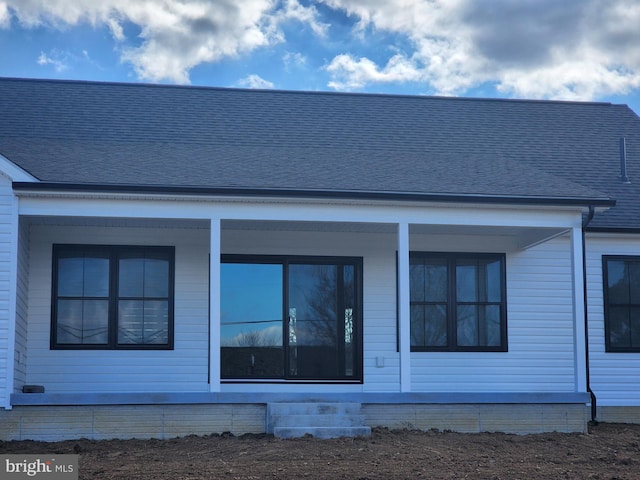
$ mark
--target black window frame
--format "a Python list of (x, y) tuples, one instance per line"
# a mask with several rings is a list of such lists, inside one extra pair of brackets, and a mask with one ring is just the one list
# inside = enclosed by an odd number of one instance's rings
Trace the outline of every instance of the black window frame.
[[(612, 344), (611, 339), (612, 329), (610, 323), (611, 316), (610, 312), (611, 306), (625, 306), (629, 308), (636, 308), (640, 309), (640, 296), (636, 302), (631, 301), (631, 294), (629, 294), (629, 303), (612, 303), (609, 297), (609, 274), (608, 261), (616, 261), (631, 262), (640, 264), (640, 256), (628, 255), (602, 255), (603, 293), (604, 328), (605, 338), (605, 352), (610, 353), (640, 353), (640, 345), (637, 347), (618, 347)], [(638, 320), (638, 325), (640, 328), (640, 320)]]
[[(506, 255), (502, 253), (440, 252), (409, 251), (409, 265), (413, 258), (424, 258), (444, 260), (447, 268), (447, 282), (446, 305), (447, 313), (446, 317), (447, 339), (447, 346), (410, 346), (410, 351), (415, 352), (508, 352), (507, 301), (506, 266)], [(458, 302), (456, 284), (456, 264), (457, 260), (498, 260), (500, 264), (500, 292), (501, 298), (500, 302)], [(495, 346), (479, 346), (458, 345), (457, 330), (457, 305), (466, 303), (471, 304), (500, 304), (500, 344)], [(411, 316), (411, 305), (435, 303), (433, 302), (416, 302), (410, 301), (410, 314)]]
[[(75, 244), (53, 244), (52, 253), (51, 323), (50, 340), (50, 350), (174, 350), (174, 315), (175, 293), (175, 246), (115, 245)], [(85, 344), (79, 343), (58, 343), (57, 334), (58, 299), (65, 296), (58, 296), (58, 261), (61, 255), (66, 253), (77, 254), (85, 253), (94, 254), (101, 254), (109, 259), (109, 275), (108, 282), (109, 286), (108, 301), (108, 339), (106, 343)], [(118, 300), (123, 299), (130, 299), (134, 297), (120, 296), (118, 289), (119, 265), (120, 258), (130, 255), (138, 255), (141, 253), (156, 254), (160, 253), (168, 258), (169, 263), (167, 300), (168, 304), (168, 337), (166, 343), (145, 344), (141, 343), (118, 343)], [(142, 296), (135, 299), (160, 299), (160, 297), (148, 297)]]
[[(283, 359), (284, 371), (282, 376), (257, 377), (253, 376), (221, 376), (222, 383), (241, 383), (249, 381), (253, 383), (275, 383), (288, 382), (303, 383), (307, 382), (329, 384), (333, 383), (346, 384), (362, 384), (364, 380), (363, 342), (364, 334), (363, 327), (364, 323), (363, 258), (351, 256), (325, 256), (291, 255), (247, 254), (221, 254), (221, 263), (238, 264), (273, 264), (282, 266), (283, 283), (282, 302), (283, 310), (282, 314), (283, 322)], [(289, 361), (288, 356), (289, 342), (287, 334), (287, 319), (289, 315), (287, 308), (289, 301), (288, 289), (289, 285), (289, 266), (298, 264), (335, 265), (355, 265), (355, 277), (356, 311), (354, 315), (353, 335), (356, 352), (354, 356), (354, 375), (350, 377), (292, 377), (288, 372)], [(222, 363), (220, 367), (222, 371)]]

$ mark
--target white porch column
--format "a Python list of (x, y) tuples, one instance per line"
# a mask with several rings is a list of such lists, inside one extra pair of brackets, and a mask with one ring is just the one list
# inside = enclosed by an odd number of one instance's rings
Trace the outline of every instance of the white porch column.
[(210, 384), (208, 389), (212, 392), (216, 392), (220, 391), (220, 305), (220, 267), (221, 241), (221, 222), (220, 218), (211, 218), (210, 225), (210, 298), (210, 304), (209, 308), (210, 314), (209, 323), (210, 321), (209, 360)]
[(586, 347), (585, 343), (586, 337), (585, 327), (584, 288), (584, 278), (582, 250), (583, 245), (581, 228), (571, 228), (571, 242), (572, 273), (573, 295), (574, 329), (575, 375), (575, 387), (577, 392), (586, 392)]
[[(8, 284), (6, 295), (3, 300), (7, 299), (7, 304), (6, 317), (0, 319), (0, 324), (5, 323), (7, 328), (6, 333), (6, 341), (7, 347), (5, 356), (6, 364), (6, 370), (5, 374), (6, 382), (4, 386), (0, 384), (0, 407), (4, 408), (8, 410), (12, 409), (11, 400), (11, 395), (14, 391), (15, 374), (16, 336), (16, 314), (18, 275), (19, 210), (19, 201), (17, 197), (12, 195), (10, 201), (11, 215), (4, 227), (9, 227), (9, 236), (8, 255), (3, 260), (8, 260), (2, 264), (8, 267), (8, 271), (2, 273), (8, 273)], [(26, 356), (26, 350), (21, 353)]]
[(409, 284), (410, 280), (409, 263), (409, 227), (408, 223), (398, 223), (398, 297), (399, 337), (400, 381), (400, 388), (401, 392), (411, 392), (410, 346), (410, 303)]

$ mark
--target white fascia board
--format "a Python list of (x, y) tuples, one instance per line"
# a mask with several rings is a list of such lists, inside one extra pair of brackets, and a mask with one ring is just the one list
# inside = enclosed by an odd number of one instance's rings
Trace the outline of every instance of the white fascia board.
[(542, 207), (536, 208), (516, 206), (442, 205), (423, 204), (419, 206), (396, 204), (391, 205), (380, 202), (349, 202), (335, 203), (288, 200), (275, 202), (268, 199), (239, 199), (221, 198), (214, 199), (144, 198), (121, 197), (101, 198), (85, 194), (81, 197), (62, 197), (46, 195), (35, 195), (20, 195), (20, 215), (78, 217), (150, 218), (161, 219), (211, 219), (212, 209), (219, 219), (260, 220), (372, 223), (436, 225), (510, 227), (531, 227), (574, 228), (582, 225), (581, 207), (566, 208)]
[(10, 179), (15, 182), (40, 182), (37, 178), (33, 176), (2, 155), (0, 153), (0, 173), (1, 173)]

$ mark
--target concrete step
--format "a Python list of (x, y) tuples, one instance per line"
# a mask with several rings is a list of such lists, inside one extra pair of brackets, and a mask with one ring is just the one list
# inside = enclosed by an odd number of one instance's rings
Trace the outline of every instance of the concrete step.
[(361, 410), (361, 404), (357, 403), (347, 402), (285, 402), (281, 403), (268, 403), (268, 409), (272, 415), (278, 415), (294, 414), (303, 415), (315, 415), (338, 414), (342, 415), (355, 414), (360, 414)]
[(334, 438), (347, 436), (351, 437), (358, 436), (367, 436), (371, 435), (371, 428), (364, 426), (365, 416), (361, 414), (361, 405), (357, 403), (337, 402), (333, 403), (321, 402), (306, 402), (304, 403), (271, 403), (267, 405), (266, 431), (280, 438), (294, 438), (309, 435), (319, 438)]
[(339, 427), (343, 426), (348, 427), (364, 425), (365, 415), (340, 415), (336, 414), (320, 415), (306, 415), (290, 414), (288, 415), (271, 415), (271, 420), (273, 424), (282, 427), (294, 427), (308, 425), (323, 427)]
[(371, 436), (371, 428), (366, 426), (352, 427), (275, 427), (273, 432), (274, 436), (284, 439), (295, 438), (299, 438), (307, 435), (311, 435), (316, 438), (323, 439), (346, 437)]

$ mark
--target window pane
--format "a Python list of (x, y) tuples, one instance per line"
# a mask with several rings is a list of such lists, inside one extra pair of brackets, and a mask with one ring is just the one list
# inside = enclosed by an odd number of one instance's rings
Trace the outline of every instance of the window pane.
[(412, 305), (410, 312), (410, 328), (411, 346), (421, 347), (425, 345), (425, 305)]
[(221, 264), (221, 324), (223, 328), (221, 339), (222, 344), (226, 346), (253, 344), (268, 345), (282, 344), (283, 283), (283, 273), (281, 265), (266, 264), (230, 264)]
[(444, 302), (447, 298), (447, 290), (448, 286), (447, 279), (447, 264), (446, 259), (426, 258), (415, 257), (411, 258), (410, 273), (410, 300), (414, 302), (420, 302), (424, 301), (431, 302)]
[(607, 263), (608, 291), (608, 299), (610, 303), (619, 304), (629, 304), (629, 278), (625, 262), (622, 260), (608, 260)]
[(156, 258), (152, 258), (146, 257), (144, 263), (144, 297), (168, 297), (169, 289), (169, 263), (168, 259)]
[(629, 284), (629, 289), (630, 303), (640, 304), (640, 262), (628, 262)]
[(498, 260), (487, 262), (485, 266), (484, 265), (486, 276), (485, 286), (486, 290), (486, 296), (485, 300), (489, 302), (500, 302), (502, 298), (501, 271), (501, 262)]
[(445, 305), (413, 305), (411, 308), (411, 346), (418, 347), (445, 347), (447, 344), (447, 313)]
[(58, 261), (58, 296), (75, 297), (105, 297), (109, 295), (109, 262), (108, 258), (76, 256), (78, 257), (60, 257)]
[(412, 259), (410, 266), (410, 301), (415, 302), (425, 301), (425, 267), (420, 259)]
[(104, 300), (61, 300), (57, 301), (57, 324), (56, 341), (60, 344), (106, 344), (108, 341), (108, 301)]
[(425, 321), (425, 346), (443, 347), (447, 345), (447, 320), (446, 307), (443, 305), (427, 305), (425, 309), (426, 316)]
[(344, 307), (350, 309), (354, 309), (356, 306), (356, 296), (355, 273), (355, 268), (352, 264), (343, 266), (344, 289), (343, 293), (344, 297)]
[(501, 346), (501, 310), (499, 305), (458, 305), (457, 312), (457, 337), (459, 346)]
[(76, 258), (59, 258), (58, 263), (58, 296), (70, 296), (79, 297), (83, 296), (84, 286), (84, 258), (74, 257)]
[(630, 309), (626, 306), (611, 306), (608, 311), (609, 339), (611, 347), (618, 348), (627, 348), (631, 347), (630, 316)]
[(144, 307), (143, 344), (160, 344), (165, 345), (169, 342), (168, 301), (160, 300), (144, 300)]
[(479, 335), (478, 306), (474, 305), (458, 305), (457, 310), (457, 342), (458, 346), (479, 346)]
[(264, 378), (280, 377), (284, 375), (283, 322), (283, 266), (278, 264), (245, 264), (223, 263), (221, 269), (221, 372), (222, 378), (241, 378), (245, 377)]
[(119, 295), (122, 297), (168, 297), (169, 287), (169, 259), (165, 258), (159, 258), (151, 254), (144, 257), (139, 257), (121, 258), (119, 262)]
[(474, 261), (472, 265), (467, 261), (458, 261), (456, 268), (456, 293), (458, 302), (474, 302), (478, 301), (477, 266)]
[(119, 262), (119, 279), (118, 277), (119, 293), (119, 297), (143, 297), (144, 287), (144, 258), (121, 258)]
[(356, 366), (355, 363), (355, 354), (354, 319), (354, 311), (356, 308), (356, 299), (355, 266), (351, 265), (343, 265), (343, 306), (344, 311), (343, 322), (344, 340), (342, 343), (344, 347), (343, 355), (344, 367), (344, 375), (349, 376), (354, 375)]
[(489, 305), (481, 307), (484, 311), (484, 323), (481, 327), (484, 333), (481, 337), (485, 337), (482, 346), (499, 346), (501, 343), (501, 331), (500, 324), (501, 310), (498, 305)]
[(330, 346), (334, 347), (337, 343), (336, 329), (338, 292), (337, 285), (337, 265), (291, 264), (289, 268), (289, 309), (295, 312), (292, 316), (294, 322), (289, 325), (295, 331), (295, 345), (300, 346)]
[(118, 302), (118, 344), (160, 344), (165, 345), (169, 342), (168, 328), (169, 324), (168, 319), (168, 302), (159, 300), (122, 300)]
[(430, 260), (425, 266), (425, 300), (429, 302), (445, 302), (447, 299), (447, 290), (448, 286), (447, 281), (447, 266), (445, 260)]

